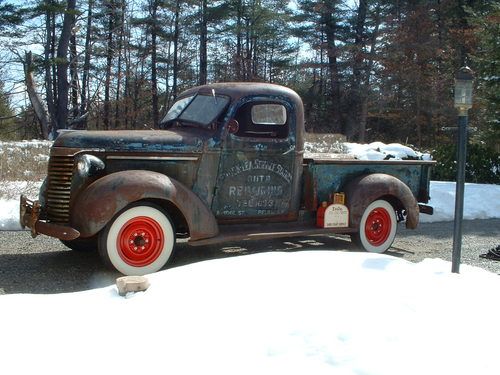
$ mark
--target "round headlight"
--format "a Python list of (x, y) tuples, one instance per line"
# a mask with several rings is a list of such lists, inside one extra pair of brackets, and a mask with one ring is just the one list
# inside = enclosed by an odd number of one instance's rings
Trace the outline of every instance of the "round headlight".
[(87, 154), (83, 154), (78, 157), (76, 164), (76, 169), (78, 174), (86, 176), (91, 176), (104, 169), (105, 165), (103, 161), (96, 156)]
[(88, 175), (90, 164), (85, 156), (89, 156), (87, 155), (81, 155), (83, 156), (79, 158), (76, 164), (76, 166), (77, 172), (81, 175)]

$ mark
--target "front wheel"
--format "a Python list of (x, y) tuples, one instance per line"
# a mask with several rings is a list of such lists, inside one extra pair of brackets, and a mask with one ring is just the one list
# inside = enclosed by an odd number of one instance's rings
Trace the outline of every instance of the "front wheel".
[(368, 205), (362, 216), (359, 227), (359, 232), (351, 236), (353, 242), (368, 252), (378, 253), (382, 253), (391, 247), (396, 235), (397, 225), (397, 220), (395, 211), (391, 204), (384, 200), (377, 200)]
[(145, 204), (131, 206), (120, 213), (99, 234), (99, 253), (105, 263), (126, 275), (142, 275), (158, 271), (166, 264), (172, 254), (175, 241), (175, 234), (173, 226), (167, 214), (155, 205)]

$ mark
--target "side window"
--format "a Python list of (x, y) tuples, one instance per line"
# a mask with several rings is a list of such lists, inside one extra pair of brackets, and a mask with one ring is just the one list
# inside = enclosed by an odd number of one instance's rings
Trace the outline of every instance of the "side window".
[(236, 133), (237, 136), (242, 137), (269, 138), (287, 138), (289, 129), (289, 122), (288, 113), (284, 105), (276, 103), (259, 103), (251, 102), (245, 104), (238, 109), (235, 117), (239, 124), (239, 129)]
[(287, 118), (286, 108), (280, 104), (258, 104), (252, 106), (251, 111), (251, 119), (254, 124), (265, 125), (285, 125)]

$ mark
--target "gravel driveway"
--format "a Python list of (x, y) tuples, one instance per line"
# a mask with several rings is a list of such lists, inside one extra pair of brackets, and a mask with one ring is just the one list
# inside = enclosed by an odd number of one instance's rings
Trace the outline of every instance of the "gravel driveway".
[[(28, 232), (7, 232), (0, 232), (0, 294), (15, 293), (54, 293), (79, 291), (111, 285), (120, 274), (108, 270), (102, 266), (97, 252), (81, 253), (69, 250), (57, 240), (44, 236), (32, 239)], [(191, 247), (185, 244), (179, 244), (169, 268), (204, 260), (269, 251), (329, 250), (340, 251), (356, 251), (347, 236), (316, 236), (246, 242), (227, 243), (217, 246)], [(420, 224), (417, 230), (406, 230), (401, 226), (393, 246), (386, 254), (402, 258), (414, 262), (418, 262), (426, 258), (439, 258), (451, 261), (453, 226), (452, 221), (428, 224)], [(500, 219), (463, 221), (462, 262), (483, 268), (500, 275), (500, 261), (481, 259), (479, 255), (500, 244)]]

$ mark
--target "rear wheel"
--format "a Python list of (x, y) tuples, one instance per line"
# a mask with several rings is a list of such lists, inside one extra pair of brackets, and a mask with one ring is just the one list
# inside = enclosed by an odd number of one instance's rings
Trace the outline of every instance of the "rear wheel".
[(142, 275), (158, 271), (166, 264), (172, 254), (175, 241), (175, 232), (168, 215), (155, 205), (145, 203), (143, 204), (130, 206), (116, 216), (99, 235), (99, 253), (105, 263), (126, 275)]
[(384, 200), (377, 200), (368, 205), (362, 216), (359, 227), (359, 232), (351, 236), (354, 243), (368, 252), (378, 253), (382, 253), (390, 248), (395, 238), (397, 227), (397, 219), (395, 211), (391, 204)]

